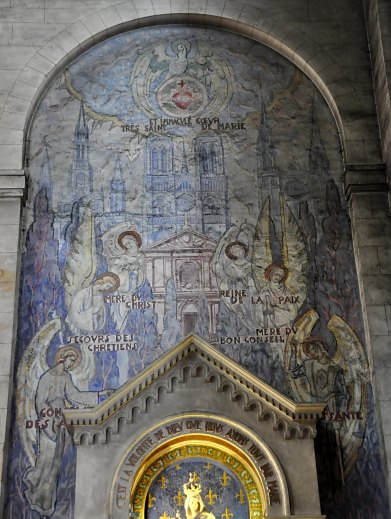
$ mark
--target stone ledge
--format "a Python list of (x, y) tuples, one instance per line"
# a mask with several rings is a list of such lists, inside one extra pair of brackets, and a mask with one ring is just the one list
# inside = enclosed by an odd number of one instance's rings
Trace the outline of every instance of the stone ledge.
[(354, 193), (388, 192), (389, 187), (386, 176), (386, 165), (383, 163), (379, 164), (349, 164), (345, 166), (344, 183), (345, 196), (349, 201)]
[(26, 181), (25, 176), (23, 170), (0, 170), (0, 199), (9, 198), (21, 198), (25, 195)]

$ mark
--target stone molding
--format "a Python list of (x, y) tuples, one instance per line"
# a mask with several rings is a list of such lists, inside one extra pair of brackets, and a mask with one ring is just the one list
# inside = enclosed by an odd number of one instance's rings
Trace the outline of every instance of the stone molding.
[(0, 199), (11, 198), (23, 198), (25, 194), (26, 184), (25, 174), (23, 170), (1, 171), (0, 169)]
[(134, 412), (147, 413), (150, 406), (159, 404), (162, 393), (175, 393), (175, 380), (180, 384), (185, 384), (189, 378), (202, 378), (205, 383), (213, 383), (216, 392), (227, 394), (231, 401), (241, 401), (244, 411), (255, 413), (258, 421), (270, 420), (273, 430), (283, 432), (284, 439), (299, 438), (314, 438), (316, 434), (316, 422), (321, 416), (325, 404), (311, 403), (296, 403), (283, 395), (228, 358), (202, 339), (194, 335), (190, 335), (168, 352), (145, 369), (137, 376), (118, 390), (105, 401), (92, 409), (70, 409), (63, 411), (66, 422), (76, 444), (106, 443), (109, 429), (111, 434), (118, 434), (121, 420), (132, 424)]
[(361, 164), (357, 165), (353, 164), (349, 164), (345, 166), (344, 185), (345, 195), (348, 201), (349, 201), (353, 194), (360, 193), (387, 192), (389, 188), (386, 175), (386, 166), (383, 162), (379, 164)]

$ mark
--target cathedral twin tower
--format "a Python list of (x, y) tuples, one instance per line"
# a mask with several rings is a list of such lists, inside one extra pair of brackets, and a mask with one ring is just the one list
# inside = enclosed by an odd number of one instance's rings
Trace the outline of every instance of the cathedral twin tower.
[[(225, 169), (222, 137), (205, 135), (194, 138), (187, 152), (184, 140), (163, 135), (155, 135), (147, 138), (143, 162), (134, 166), (145, 171), (141, 183), (140, 212), (130, 213), (126, 210), (127, 189), (136, 189), (137, 182), (130, 187), (124, 178), (123, 165), (118, 154), (116, 158), (112, 177), (105, 187), (95, 178), (90, 161), (90, 134), (82, 102), (74, 132), (74, 142), (73, 159), (69, 172), (69, 177), (73, 199), (59, 201), (57, 205), (59, 219), (68, 219), (74, 203), (91, 204), (100, 227), (100, 232), (104, 232), (111, 226), (121, 222), (128, 221), (137, 226), (147, 242), (153, 242), (185, 227), (190, 227), (194, 230), (216, 238), (226, 231), (229, 226), (228, 184)], [(131, 199), (135, 199), (135, 193), (131, 193)], [(189, 159), (190, 153), (195, 157)]]

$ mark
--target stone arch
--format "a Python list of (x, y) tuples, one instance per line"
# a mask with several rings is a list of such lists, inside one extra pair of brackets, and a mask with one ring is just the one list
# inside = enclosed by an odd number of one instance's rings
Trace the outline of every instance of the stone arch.
[[(340, 97), (340, 96), (335, 95), (336, 91), (331, 87), (328, 86), (329, 81), (324, 81), (329, 92), (337, 107), (338, 113), (340, 117), (341, 122), (339, 126), (343, 138), (344, 148), (349, 148), (350, 146), (349, 139), (346, 138), (346, 129), (349, 124), (348, 124), (351, 119), (349, 119), (349, 115), (346, 115), (346, 106), (343, 100), (336, 99)], [(112, 33), (108, 34), (111, 29), (107, 29), (100, 32), (97, 30), (95, 39), (94, 41), (94, 36), (88, 36), (84, 41), (86, 47), (83, 47), (82, 40), (79, 46), (73, 47), (69, 50), (70, 55), (73, 51), (72, 57), (67, 56), (67, 59), (70, 61), (78, 56), (82, 51), (90, 46), (92, 41), (98, 44), (100, 36), (103, 39), (105, 39), (107, 35), (112, 35)], [(39, 86), (35, 88), (35, 98), (33, 102), (38, 102), (41, 93), (46, 87), (51, 77), (51, 72), (42, 72), (41, 76), (42, 82)], [(242, 21), (234, 21), (234, 15), (231, 20), (227, 14), (225, 20), (226, 26), (223, 27), (220, 23), (220, 27), (225, 28), (229, 28), (229, 21), (233, 22), (232, 23), (232, 30), (237, 30), (238, 34), (240, 34), (238, 27), (242, 30), (244, 30), (244, 26), (251, 26)], [(58, 36), (62, 36), (66, 37), (67, 34), (70, 34), (67, 28), (51, 41), (57, 40), (54, 44), (58, 48), (62, 49), (67, 44), (58, 40)], [(367, 123), (358, 123), (358, 126), (356, 126), (356, 132), (361, 136), (367, 135), (368, 130)], [(356, 93), (352, 98), (351, 108), (353, 112), (355, 107), (360, 107), (359, 97)], [(18, 142), (14, 144), (14, 148), (18, 148), (19, 151), (16, 151), (16, 154), (19, 158), (19, 162), (22, 163), (22, 144)], [(323, 76), (323, 72), (321, 68), (316, 66), (311, 65), (312, 69), (318, 71), (320, 77), (327, 77), (329, 80), (333, 73), (325, 73), (325, 76)], [(293, 51), (296, 47), (292, 43), (295, 39), (290, 37), (291, 35), (286, 37), (286, 42), (288, 42), (287, 49)], [(15, 85), (11, 92), (11, 96), (14, 100), (17, 99), (21, 99), (18, 95), (17, 85)], [(128, 22), (129, 24), (125, 30), (132, 28), (133, 23), (134, 28), (138, 26), (137, 17), (132, 20)], [(23, 73), (27, 74), (37, 69), (27, 66), (22, 72), (20, 78)], [(154, 24), (158, 22), (156, 17), (161, 15), (153, 15), (155, 17), (150, 18), (148, 23)], [(33, 114), (36, 104), (33, 107), (33, 103), (29, 103), (29, 114)], [(43, 69), (49, 62), (49, 60), (44, 61), (44, 55), (39, 55), (43, 58), (41, 62)], [(340, 72), (337, 65), (333, 65), (333, 70), (335, 74)], [(207, 23), (206, 16), (209, 16), (205, 13), (202, 17), (204, 21), (200, 21), (200, 23)], [(280, 41), (282, 48), (282, 42), (284, 42), (284, 38), (277, 38), (277, 47)], [(30, 123), (28, 117), (26, 120), (26, 132)], [(174, 18), (167, 17), (166, 22), (175, 21)], [(59, 65), (55, 72), (52, 71), (54, 75), (63, 65)], [(165, 21), (164, 14), (161, 14), (163, 18), (159, 18), (160, 21)], [(55, 65), (56, 58), (52, 57), (54, 59), (52, 68), (57, 66)], [(306, 59), (302, 57), (306, 54), (305, 53), (301, 55), (303, 60), (306, 64), (307, 63)], [(352, 157), (348, 154), (348, 161), (352, 162)], [(367, 158), (364, 151), (362, 156), (361, 154), (360, 157)], [(195, 21), (198, 15), (193, 15), (193, 21)], [(103, 15), (103, 10), (102, 14), (98, 17), (106, 19)], [(143, 20), (147, 23), (148, 17), (145, 17)], [(267, 30), (265, 32), (267, 39), (269, 39)], [(102, 33), (106, 34), (102, 36), (99, 35)], [(87, 39), (90, 43), (87, 46)], [(41, 60), (37, 58), (37, 63)], [(369, 162), (364, 160), (361, 162)], [(38, 56), (39, 52), (38, 53), (34, 56)], [(42, 66), (37, 64), (37, 67)], [(258, 23), (255, 22), (254, 26)], [(298, 30), (294, 33), (297, 34)], [(311, 59), (307, 62), (310, 63)], [(167, 7), (167, 13), (169, 10)], [(105, 14), (109, 16), (107, 12)], [(375, 126), (371, 127), (375, 129)], [(355, 162), (358, 162), (356, 158)], [(189, 18), (187, 14), (186, 17)], [(122, 23), (127, 23), (126, 21)], [(350, 131), (348, 129), (348, 134)], [(3, 167), (8, 167), (7, 165)], [(254, 29), (253, 27), (253, 33)], [(47, 77), (47, 79), (44, 78)], [(25, 115), (25, 113), (22, 114)], [(348, 142), (348, 144), (345, 143)]]
[[(216, 453), (218, 460), (228, 467), (230, 463), (237, 473), (247, 474), (247, 487), (253, 490), (253, 506), (250, 505), (250, 517), (290, 517), (291, 511), (288, 485), (285, 478), (284, 471), (272, 449), (265, 441), (239, 422), (210, 414), (201, 416), (216, 429), (208, 432), (196, 430), (201, 421), (199, 414), (189, 413), (180, 417), (186, 431), (176, 430), (178, 417), (170, 417), (152, 425), (148, 431), (134, 443), (127, 447), (117, 468), (111, 484), (109, 510), (109, 516), (115, 519), (128, 519), (128, 510), (135, 513), (134, 517), (144, 519), (144, 509), (147, 496), (152, 481), (157, 478), (168, 465), (196, 456), (212, 460)], [(168, 430), (172, 427), (173, 432), (168, 440), (154, 442), (163, 429)], [(225, 436), (221, 436), (220, 428), (226, 432)]]
[[(300, 45), (304, 34), (296, 27), (283, 37), (278, 36), (278, 31), (269, 30), (264, 22), (265, 14), (260, 8), (250, 7), (244, 2), (237, 2), (237, 10), (218, 8), (210, 2), (203, 13), (189, 12), (187, 5), (172, 12), (170, 6), (143, 7), (135, 0), (136, 9), (129, 9), (129, 2), (120, 2), (109, 8), (99, 10), (93, 16), (93, 23), (90, 16), (82, 18), (64, 29), (33, 55), (19, 75), (8, 96), (7, 103), (16, 103), (21, 100), (18, 95), (18, 81), (31, 77), (30, 100), (23, 100), (21, 111), (24, 117), (24, 136), (23, 144), (15, 142), (13, 162), (21, 165), (17, 168), (22, 169), (25, 150), (25, 143), (38, 102), (55, 75), (85, 51), (108, 38), (133, 29), (161, 24), (191, 24), (204, 25), (231, 31), (259, 42), (269, 47), (285, 57), (305, 73), (316, 86), (330, 107), (337, 125), (346, 164), (353, 163), (381, 162), (380, 156), (375, 160), (368, 160), (368, 154), (373, 159), (376, 154), (371, 148), (377, 147), (373, 139), (365, 146), (369, 117), (375, 117), (375, 106), (366, 109), (347, 74), (338, 64), (314, 39), (304, 38), (305, 45)], [(365, 117), (357, 118), (355, 114), (370, 110)], [(353, 134), (361, 136), (359, 148), (357, 144), (357, 137), (353, 138)]]

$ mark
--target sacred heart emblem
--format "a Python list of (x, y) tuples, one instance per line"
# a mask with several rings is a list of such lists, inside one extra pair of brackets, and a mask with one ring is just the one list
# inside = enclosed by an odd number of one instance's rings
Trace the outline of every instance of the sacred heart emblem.
[(204, 113), (208, 100), (208, 95), (205, 86), (201, 82), (190, 76), (178, 77), (172, 77), (166, 81), (158, 88), (157, 95), (157, 99), (159, 106), (165, 115), (173, 117), (184, 117), (193, 116), (199, 113)]
[(187, 84), (182, 79), (178, 84), (179, 88), (176, 92), (172, 97), (172, 100), (179, 109), (184, 110), (188, 108), (193, 101), (193, 94), (189, 89)]

